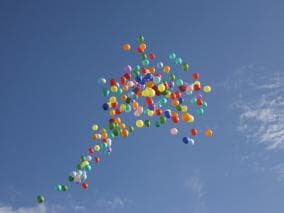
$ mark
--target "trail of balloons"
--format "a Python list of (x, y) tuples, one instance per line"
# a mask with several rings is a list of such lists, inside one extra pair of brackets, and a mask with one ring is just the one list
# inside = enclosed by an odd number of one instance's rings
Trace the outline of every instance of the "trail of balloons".
[[(138, 36), (138, 44), (135, 51), (140, 57), (140, 64), (136, 65), (125, 65), (124, 71), (119, 80), (113, 78), (108, 81), (103, 77), (98, 79), (98, 83), (103, 86), (102, 95), (107, 98), (106, 102), (102, 104), (102, 110), (108, 111), (108, 125), (105, 127), (100, 127), (98, 123), (92, 126), (93, 133), (92, 138), (95, 144), (87, 149), (87, 155), (83, 155), (75, 170), (68, 176), (68, 181), (73, 183), (80, 184), (83, 189), (87, 189), (89, 186), (87, 182), (87, 173), (92, 170), (92, 166), (100, 164), (102, 154), (110, 155), (112, 151), (112, 143), (114, 139), (120, 136), (126, 138), (138, 128), (149, 127), (153, 121), (155, 127), (159, 127), (163, 125), (167, 122), (172, 122), (175, 126), (170, 129), (170, 134), (174, 136), (178, 135), (179, 131), (176, 124), (181, 120), (188, 124), (193, 123), (197, 117), (203, 115), (207, 105), (202, 93), (210, 93), (212, 88), (208, 85), (201, 87), (200, 76), (198, 72), (192, 73), (190, 83), (178, 78), (172, 70), (171, 66), (157, 61), (156, 56), (153, 52), (147, 52), (147, 46), (143, 35)], [(176, 65), (183, 71), (188, 72), (190, 67), (183, 59), (174, 53), (170, 53), (168, 57), (171, 63)], [(187, 136), (182, 137), (182, 142), (186, 144), (190, 144), (194, 145), (195, 139), (199, 132), (198, 128), (190, 128)], [(133, 113), (135, 117), (135, 123), (131, 124), (126, 124), (121, 115), (124, 113)], [(68, 186), (59, 184), (55, 186), (56, 191), (68, 192)], [(122, 46), (123, 51), (128, 52), (132, 52), (132, 46), (127, 43)], [(207, 129), (203, 133), (208, 137), (213, 136), (213, 130)], [(45, 199), (43, 195), (37, 195), (37, 203), (43, 203)], [(185, 98), (186, 96), (191, 97), (188, 102)]]

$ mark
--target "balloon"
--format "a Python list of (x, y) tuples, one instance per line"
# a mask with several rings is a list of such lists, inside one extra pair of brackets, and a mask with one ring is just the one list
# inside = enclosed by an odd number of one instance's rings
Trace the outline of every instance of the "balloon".
[(44, 203), (45, 199), (43, 195), (38, 195), (37, 197), (37, 201), (39, 204)]
[(197, 129), (193, 128), (192, 130), (191, 128), (191, 134), (192, 136), (196, 136), (198, 132)]
[(174, 60), (176, 58), (176, 54), (174, 53), (170, 53), (169, 55), (169, 59)]
[(178, 133), (178, 129), (176, 128), (172, 128), (171, 127), (170, 132), (172, 135), (177, 135)]
[(92, 127), (93, 132), (94, 131), (97, 131), (99, 127), (97, 124), (94, 124)]
[(194, 80), (198, 80), (199, 78), (199, 73), (194, 73), (193, 72), (192, 77)]
[(123, 45), (123, 50), (126, 51), (130, 51), (131, 47), (130, 44), (127, 43)]
[(58, 191), (62, 191), (62, 186), (59, 184), (58, 184), (55, 186), (55, 190)]
[(98, 79), (98, 83), (102, 85), (106, 84), (106, 82), (107, 82), (105, 78), (101, 77)]
[(212, 137), (213, 135), (213, 131), (210, 129), (206, 129), (205, 131), (205, 135), (208, 137)]
[(138, 120), (136, 121), (136, 125), (138, 128), (142, 128), (144, 125), (144, 124), (143, 120)]
[(203, 91), (207, 93), (211, 92), (211, 87), (208, 85), (207, 85), (203, 87)]
[(186, 144), (188, 144), (190, 140), (191, 139), (187, 137), (183, 137), (182, 141)]
[(88, 189), (89, 185), (87, 184), (89, 183), (83, 182), (81, 185), (83, 189)]

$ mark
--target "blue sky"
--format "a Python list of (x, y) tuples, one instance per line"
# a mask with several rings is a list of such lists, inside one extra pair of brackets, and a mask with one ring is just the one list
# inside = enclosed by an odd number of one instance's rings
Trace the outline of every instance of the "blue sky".
[[(162, 212), (167, 213), (192, 212), (196, 213), (283, 212), (284, 180), (284, 73), (284, 42), (283, 13), (284, 5), (283, 1), (178, 1), (80, 1), (4, 1), (0, 2), (0, 163), (0, 213), (91, 212), (105, 213), (118, 212)], [(212, 85), (213, 91), (207, 98), (209, 106), (205, 116), (198, 121), (198, 128), (213, 128), (215, 137), (208, 139), (201, 136), (195, 146), (186, 146), (180, 141), (180, 137), (170, 137), (169, 125), (159, 129), (153, 128), (139, 130), (124, 141), (119, 140), (113, 146), (113, 152), (110, 157), (104, 158), (102, 164), (89, 174), (90, 188), (86, 191), (74, 186), (65, 194), (54, 192), (54, 184), (63, 183), (81, 155), (91, 143), (91, 124), (105, 120), (101, 112), (101, 87), (96, 83), (98, 77), (119, 77), (125, 64), (137, 62), (137, 58), (122, 52), (120, 47), (125, 42), (135, 43), (138, 34), (143, 34), (151, 49), (155, 51), (161, 60), (166, 60), (168, 53), (174, 51), (190, 62), (192, 70), (200, 73), (204, 82)], [(38, 193), (45, 194), (47, 201), (45, 205), (37, 206), (34, 199)], [(191, 73), (179, 72), (182, 79), (190, 79)]]

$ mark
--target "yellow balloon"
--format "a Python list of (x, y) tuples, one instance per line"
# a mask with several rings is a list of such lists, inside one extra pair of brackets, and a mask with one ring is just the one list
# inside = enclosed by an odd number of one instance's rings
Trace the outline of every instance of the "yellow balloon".
[(211, 92), (211, 86), (207, 85), (203, 87), (203, 91), (207, 93)]
[(94, 131), (97, 131), (99, 127), (97, 124), (94, 124), (92, 127), (93, 132)]
[(155, 90), (154, 90), (151, 88), (147, 88), (142, 91), (142, 96), (149, 97), (153, 97), (157, 94), (155, 94)]
[(120, 106), (120, 110), (123, 111), (125, 111), (126, 107), (126, 105), (125, 104), (121, 104)]
[(150, 110), (147, 112), (147, 113), (149, 117), (152, 117), (154, 115), (154, 111)]
[(136, 125), (138, 128), (142, 128), (144, 125), (144, 124), (143, 120), (138, 120), (136, 121)]
[(110, 90), (111, 88), (111, 92), (115, 92), (114, 93), (118, 91), (118, 87), (116, 86), (111, 86)]
[(187, 112), (188, 111), (188, 107), (186, 105), (182, 105), (184, 106), (181, 106), (181, 111), (183, 112)]
[(100, 152), (100, 146), (99, 145), (95, 145), (94, 148), (94, 150), (98, 152), (99, 150)]
[(111, 96), (109, 99), (110, 103), (115, 103), (117, 100), (115, 96)]
[(164, 92), (166, 88), (164, 84), (160, 84), (158, 85), (158, 89), (160, 92)]

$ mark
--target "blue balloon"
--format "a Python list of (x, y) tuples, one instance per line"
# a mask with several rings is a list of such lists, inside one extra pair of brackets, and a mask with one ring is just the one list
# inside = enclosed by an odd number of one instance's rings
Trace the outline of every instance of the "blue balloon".
[(103, 104), (103, 109), (106, 110), (110, 109), (109, 108), (109, 105), (106, 103)]

